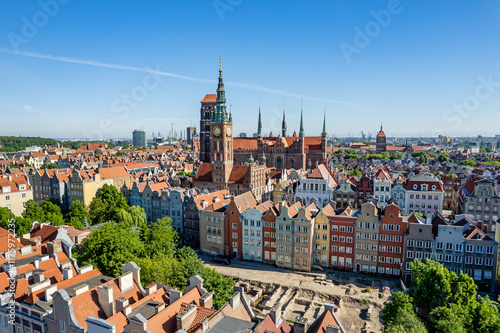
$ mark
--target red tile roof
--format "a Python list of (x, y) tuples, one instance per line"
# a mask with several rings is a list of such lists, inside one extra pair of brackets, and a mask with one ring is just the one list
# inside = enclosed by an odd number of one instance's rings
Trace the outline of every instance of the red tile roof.
[(216, 103), (217, 97), (217, 95), (215, 94), (207, 94), (200, 103)]

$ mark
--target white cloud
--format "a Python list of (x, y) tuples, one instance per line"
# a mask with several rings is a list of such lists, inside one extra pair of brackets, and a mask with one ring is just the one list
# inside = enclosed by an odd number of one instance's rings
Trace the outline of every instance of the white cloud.
[[(158, 69), (144, 68), (106, 63), (82, 59), (65, 57), (29, 52), (14, 51), (4, 48), (0, 48), (0, 53), (6, 53), (61, 62), (80, 64), (113, 69), (118, 69), (150, 73), (163, 76), (167, 76), (180, 79), (198, 82), (215, 84), (217, 81), (208, 79), (190, 77), (162, 71)], [(372, 106), (346, 101), (319, 98), (297, 94), (279, 90), (269, 88), (263, 86), (245, 83), (231, 82), (227, 81), (226, 85), (245, 89), (265, 92), (278, 95), (292, 97), (300, 99), (347, 105), (366, 108), (371, 108)]]

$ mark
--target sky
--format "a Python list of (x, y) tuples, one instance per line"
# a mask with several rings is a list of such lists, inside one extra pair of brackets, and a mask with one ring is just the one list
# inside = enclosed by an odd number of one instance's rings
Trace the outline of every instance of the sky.
[(345, 136), (375, 135), (382, 123), (387, 136), (491, 136), (499, 133), (500, 107), (500, 1), (434, 1), (428, 0), (352, 1), (230, 0), (136, 1), (52, 0), (26, 1), (2, 0), (0, 7), (0, 135), (12, 135), (90, 139), (131, 138), (133, 129), (143, 128), (149, 138), (158, 132), (167, 137), (172, 126), (180, 131), (191, 125), (199, 128), (200, 102), (207, 93), (216, 93), (219, 62), (221, 56), (228, 109), (232, 109), (234, 133), (256, 133), (259, 103), (262, 111), (264, 133), (280, 132), (282, 115), (285, 109), (289, 134), (299, 130), (301, 104), (303, 104), (305, 135), (320, 135), (325, 112), (328, 135)]

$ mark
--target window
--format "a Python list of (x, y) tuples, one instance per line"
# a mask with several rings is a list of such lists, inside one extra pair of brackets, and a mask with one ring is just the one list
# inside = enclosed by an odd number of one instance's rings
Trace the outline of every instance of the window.
[(493, 254), (493, 247), (489, 246), (487, 246), (486, 249), (486, 254)]
[(476, 248), (476, 253), (483, 253), (483, 246), (481, 245), (477, 245)]
[(407, 251), (407, 258), (411, 259), (414, 258), (414, 252), (412, 251)]
[(482, 265), (483, 263), (483, 258), (481, 257), (476, 257), (475, 260), (475, 265)]
[(472, 257), (470, 256), (466, 256), (465, 259), (465, 264), (472, 264)]
[(448, 251), (452, 251), (453, 249), (453, 244), (451, 243), (446, 243), (446, 250)]
[(408, 240), (407, 243), (408, 247), (414, 247), (414, 240)]
[(467, 244), (466, 247), (466, 252), (471, 253), (473, 252), (474, 246), (469, 244)]
[(455, 256), (455, 263), (460, 263), (458, 264), (462, 263), (462, 256)]
[(443, 248), (443, 243), (442, 242), (438, 242), (437, 244), (437, 248), (438, 250), (442, 250)]
[(463, 244), (456, 244), (455, 247), (455, 251), (460, 252), (464, 251), (463, 250)]

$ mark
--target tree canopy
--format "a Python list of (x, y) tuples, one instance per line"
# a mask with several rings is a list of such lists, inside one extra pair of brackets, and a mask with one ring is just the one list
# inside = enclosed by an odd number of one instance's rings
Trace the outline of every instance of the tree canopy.
[(189, 285), (189, 278), (194, 275), (199, 275), (205, 280), (204, 287), (209, 291), (214, 291), (214, 305), (217, 309), (226, 302), (232, 294), (235, 282), (230, 278), (226, 278), (214, 270), (205, 267), (194, 251), (188, 247), (178, 248), (178, 234), (170, 224), (171, 220), (168, 216), (149, 225), (145, 225), (138, 231), (134, 230), (135, 225), (131, 221), (129, 210), (121, 209), (118, 214), (118, 223), (110, 222), (91, 232), (90, 236), (84, 241), (79, 251), (75, 255), (81, 265), (91, 264), (105, 274), (116, 277), (122, 273), (121, 268), (124, 263), (134, 260), (141, 268), (141, 281), (144, 287), (153, 282), (159, 282), (183, 290)]
[(122, 209), (128, 210), (128, 205), (127, 200), (123, 194), (119, 193), (115, 187), (107, 184), (104, 184), (102, 188), (98, 192), (96, 196), (92, 201), (89, 207), (89, 212), (90, 218), (93, 224), (103, 223), (109, 221), (117, 221), (118, 212)]
[(419, 260), (413, 260), (411, 264), (413, 281), (407, 295), (402, 292), (397, 292), (393, 295), (393, 299), (387, 304), (381, 317), (385, 324), (385, 332), (440, 332), (488, 333), (500, 332), (500, 317), (499, 308), (500, 304), (487, 298), (477, 297), (477, 287), (472, 278), (463, 273), (457, 274), (448, 270), (441, 264), (435, 261), (428, 260), (424, 263)]

